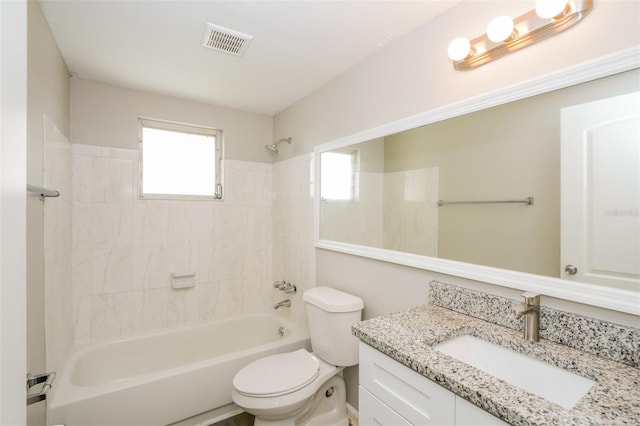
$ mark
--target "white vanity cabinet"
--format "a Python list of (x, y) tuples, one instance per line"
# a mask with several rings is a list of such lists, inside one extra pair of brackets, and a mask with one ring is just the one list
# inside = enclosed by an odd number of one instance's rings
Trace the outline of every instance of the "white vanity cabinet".
[(441, 426), (447, 425), (456, 426), (506, 425), (506, 423), (479, 408), (448, 390), (364, 343), (360, 343), (359, 390), (359, 425), (364, 426), (436, 425)]

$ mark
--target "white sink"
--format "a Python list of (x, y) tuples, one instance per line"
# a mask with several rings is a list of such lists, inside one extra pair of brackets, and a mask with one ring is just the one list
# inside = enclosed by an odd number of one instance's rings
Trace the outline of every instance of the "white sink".
[(595, 382), (591, 380), (543, 362), (469, 335), (462, 335), (434, 346), (435, 349), (513, 385), (521, 388), (567, 409), (571, 409), (583, 396), (587, 394)]

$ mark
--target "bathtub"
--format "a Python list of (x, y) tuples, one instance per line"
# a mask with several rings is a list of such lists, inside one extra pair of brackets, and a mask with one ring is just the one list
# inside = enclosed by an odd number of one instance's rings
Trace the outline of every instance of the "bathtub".
[(251, 314), (190, 327), (94, 345), (73, 353), (55, 381), (48, 397), (47, 425), (63, 424), (69, 426), (117, 425), (121, 426), (166, 425), (208, 412), (218, 414), (227, 407), (233, 407), (231, 398), (232, 380), (236, 372), (251, 361), (267, 355), (309, 347), (308, 333), (279, 317), (271, 314)]

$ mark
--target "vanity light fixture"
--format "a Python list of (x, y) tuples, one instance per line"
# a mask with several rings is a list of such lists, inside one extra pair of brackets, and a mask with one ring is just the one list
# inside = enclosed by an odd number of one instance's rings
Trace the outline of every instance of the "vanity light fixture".
[(537, 0), (534, 9), (513, 19), (505, 15), (494, 18), (488, 25), (487, 33), (471, 40), (464, 37), (458, 37), (449, 44), (448, 51), (449, 58), (453, 61), (454, 68), (458, 70), (469, 70), (485, 64), (503, 56), (568, 29), (583, 19), (593, 8), (594, 0)]
[(510, 17), (505, 15), (501, 15), (493, 19), (489, 24), (487, 28), (487, 38), (493, 42), (498, 43), (508, 41), (516, 37), (518, 32), (514, 28), (514, 22)]

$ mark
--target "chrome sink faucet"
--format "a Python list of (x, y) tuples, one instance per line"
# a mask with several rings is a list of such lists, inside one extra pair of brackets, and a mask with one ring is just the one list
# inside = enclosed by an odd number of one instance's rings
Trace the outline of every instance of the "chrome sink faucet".
[(532, 292), (525, 292), (521, 295), (524, 297), (524, 303), (516, 305), (513, 309), (514, 314), (518, 316), (525, 316), (524, 339), (528, 341), (535, 342), (539, 341), (539, 323), (540, 301), (540, 295)]

